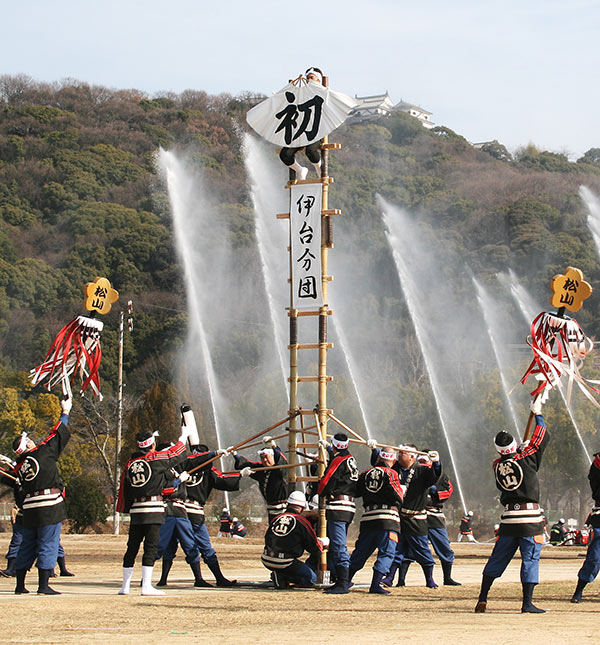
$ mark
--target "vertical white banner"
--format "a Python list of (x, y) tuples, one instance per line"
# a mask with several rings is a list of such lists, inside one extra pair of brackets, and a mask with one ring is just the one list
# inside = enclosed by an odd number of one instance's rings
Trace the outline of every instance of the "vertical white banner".
[(292, 267), (292, 307), (299, 309), (319, 309), (323, 304), (321, 273), (321, 227), (322, 183), (313, 184), (293, 184), (290, 189), (290, 220)]

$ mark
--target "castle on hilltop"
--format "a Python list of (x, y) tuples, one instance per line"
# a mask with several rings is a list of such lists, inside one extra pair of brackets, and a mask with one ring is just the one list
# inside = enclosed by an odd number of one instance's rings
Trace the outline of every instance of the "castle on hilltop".
[(382, 116), (388, 116), (393, 112), (399, 110), (407, 113), (421, 121), (423, 126), (428, 129), (435, 127), (435, 123), (430, 120), (432, 113), (416, 105), (411, 104), (402, 100), (396, 104), (391, 100), (387, 90), (385, 94), (359, 97), (355, 96), (358, 104), (350, 113), (348, 119), (348, 124), (355, 124), (367, 122), (378, 118)]

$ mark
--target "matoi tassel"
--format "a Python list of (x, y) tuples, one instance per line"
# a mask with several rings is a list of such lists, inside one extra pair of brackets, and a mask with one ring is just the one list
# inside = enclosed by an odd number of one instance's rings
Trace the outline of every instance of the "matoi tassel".
[(520, 381), (524, 384), (530, 375), (535, 376), (539, 382), (538, 386), (531, 392), (531, 396), (537, 396), (547, 386), (554, 387), (559, 381), (561, 376), (566, 373), (569, 377), (566, 399), (569, 403), (573, 382), (576, 382), (585, 395), (599, 408), (600, 405), (592, 394), (600, 392), (594, 385), (599, 385), (600, 381), (586, 379), (579, 373), (585, 358), (593, 347), (592, 341), (586, 337), (576, 320), (568, 317), (561, 317), (552, 313), (542, 312), (531, 322), (531, 333), (527, 340), (533, 352), (534, 358)]
[(81, 378), (80, 394), (84, 393), (88, 387), (102, 400), (98, 371), (100, 366), (102, 354), (100, 339), (100, 333), (103, 328), (103, 323), (93, 318), (82, 316), (78, 316), (62, 328), (53, 342), (42, 364), (30, 371), (30, 376), (33, 386), (45, 382), (48, 391), (61, 382), (63, 394), (71, 394), (71, 385), (78, 373)]

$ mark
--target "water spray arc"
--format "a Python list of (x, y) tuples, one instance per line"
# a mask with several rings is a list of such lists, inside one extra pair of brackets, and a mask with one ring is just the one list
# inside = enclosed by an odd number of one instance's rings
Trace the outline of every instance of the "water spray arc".
[(508, 393), (511, 387), (507, 380), (505, 373), (508, 363), (503, 357), (501, 351), (500, 334), (493, 311), (493, 302), (488, 293), (473, 276), (472, 279), (477, 292), (477, 298), (486, 323), (489, 337), (492, 347), (498, 368), (503, 390), (517, 436), (521, 439), (521, 431), (518, 422), (515, 408), (511, 399)]
[(358, 371), (352, 355), (341, 324), (339, 320), (333, 319), (333, 326), (339, 342), (340, 346), (348, 371), (358, 403), (368, 440), (372, 438), (372, 435), (367, 417), (366, 409), (357, 381), (356, 375)]
[[(177, 251), (183, 265), (189, 317), (187, 348), (184, 359), (189, 372), (194, 373), (196, 347), (200, 347), (204, 375), (207, 385), (218, 448), (222, 447), (220, 420), (217, 401), (221, 398), (207, 337), (203, 321), (205, 315), (202, 304), (202, 294), (208, 292), (208, 286), (204, 282), (208, 274), (203, 270), (194, 233), (198, 226), (198, 203), (194, 197), (199, 181), (174, 154), (161, 149), (158, 158), (160, 168), (166, 180), (173, 220)], [(229, 501), (228, 495), (225, 491), (225, 499), (227, 506)]]
[(249, 134), (245, 134), (243, 139), (244, 159), (251, 186), (251, 196), (254, 208), (254, 219), (256, 239), (260, 258), (262, 274), (269, 308), (269, 312), (283, 383), (287, 398), (289, 392), (286, 365), (287, 348), (285, 338), (285, 330), (282, 322), (283, 312), (287, 302), (287, 290), (281, 278), (287, 274), (288, 266), (283, 253), (271, 252), (276, 249), (282, 251), (289, 243), (283, 227), (272, 225), (272, 214), (280, 210), (274, 196), (278, 194), (279, 184), (274, 166), (263, 151), (261, 143)]
[(442, 400), (440, 381), (432, 360), (426, 326), (427, 317), (422, 310), (421, 301), (417, 296), (419, 292), (412, 273), (409, 268), (406, 255), (408, 241), (402, 238), (410, 228), (402, 216), (398, 209), (392, 207), (379, 197), (378, 201), (386, 229), (386, 235), (392, 251), (402, 289), (421, 350), (432, 389), (440, 422), (454, 471), (454, 477), (463, 509), (467, 513), (467, 508), (453, 450)]
[(590, 190), (586, 186), (581, 186), (578, 193), (589, 211), (587, 222), (593, 237), (598, 252), (600, 255), (600, 199)]

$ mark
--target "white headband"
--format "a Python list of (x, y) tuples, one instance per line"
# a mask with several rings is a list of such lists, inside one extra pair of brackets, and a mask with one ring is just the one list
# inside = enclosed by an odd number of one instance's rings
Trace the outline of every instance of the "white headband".
[(384, 460), (389, 461), (393, 461), (397, 459), (397, 455), (395, 451), (390, 451), (390, 452), (382, 450), (380, 450), (379, 457)]
[(25, 450), (27, 446), (28, 436), (26, 432), (22, 432), (20, 442), (18, 446), (15, 450), (16, 455), (17, 454), (21, 454)]
[(331, 439), (331, 442), (334, 447), (339, 450), (343, 450), (348, 448), (349, 444), (349, 440), (347, 439), (344, 441), (336, 439), (334, 435)]
[(274, 449), (272, 448), (267, 447), (259, 450), (258, 451), (258, 455), (260, 456), (264, 454), (271, 455), (273, 456), (274, 454)]
[(312, 74), (313, 75), (318, 78), (319, 78), (321, 85), (323, 81), (323, 76), (321, 72), (318, 71), (314, 68), (309, 68), (306, 73), (306, 77), (307, 77)]
[(511, 443), (505, 446), (500, 446), (495, 443), (495, 447), (497, 451), (500, 455), (507, 455), (512, 454), (517, 452), (518, 444), (515, 438)]
[(145, 448), (149, 447), (155, 442), (155, 438), (159, 436), (159, 433), (156, 431), (151, 434), (153, 435), (147, 439), (142, 441), (138, 441), (137, 444), (139, 448)]

